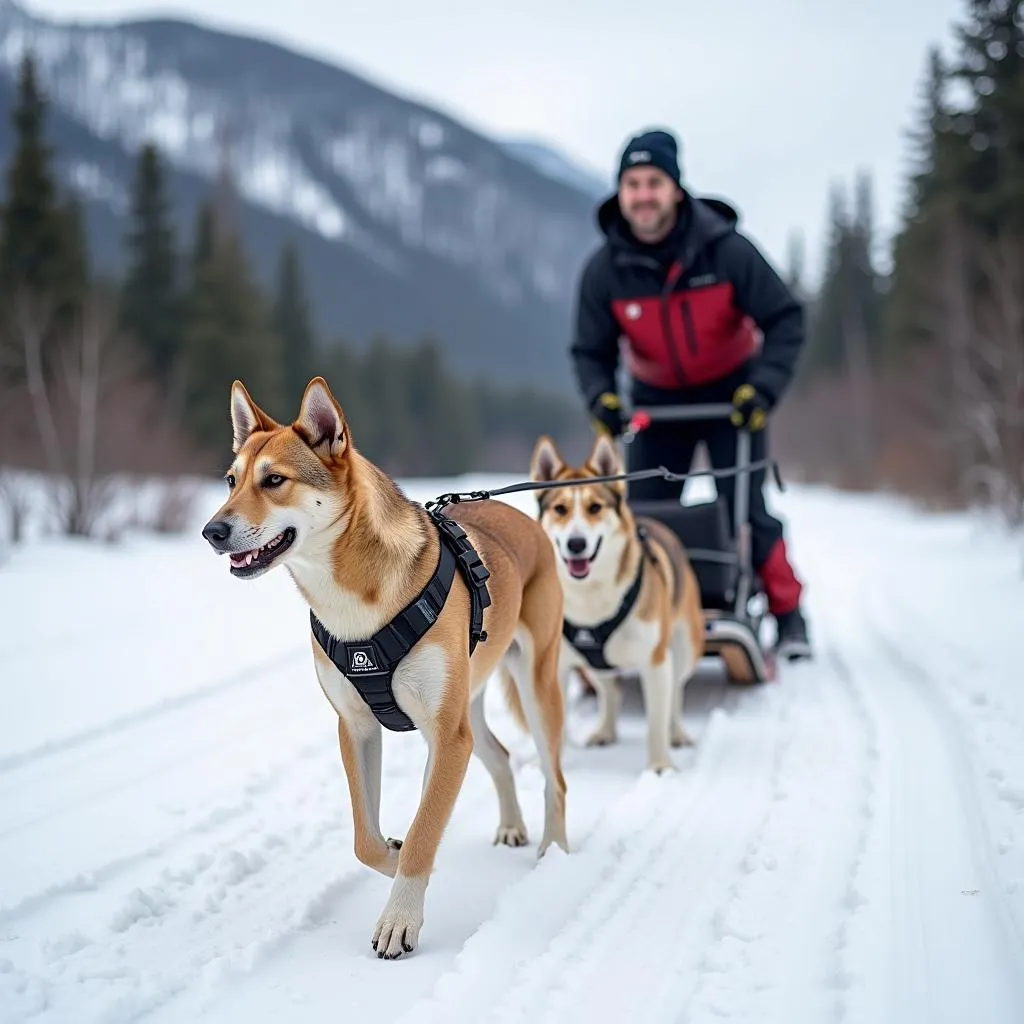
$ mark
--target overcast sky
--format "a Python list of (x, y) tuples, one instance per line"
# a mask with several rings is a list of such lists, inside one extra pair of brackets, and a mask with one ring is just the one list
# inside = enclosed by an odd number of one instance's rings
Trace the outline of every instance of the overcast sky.
[(966, 0), (775, 0), (701, 0), (517, 0), (434, 0), (185, 0), (169, 5), (116, 0), (25, 0), (33, 12), (81, 18), (132, 15), (181, 15), (221, 28), (261, 35), (346, 66), (383, 86), (436, 107), (490, 134), (535, 137), (552, 143), (611, 182), (619, 150), (630, 134), (649, 124), (668, 127), (681, 139), (684, 178), (697, 191), (726, 196), (740, 208), (744, 228), (780, 267), (786, 257), (788, 233), (795, 228), (805, 232), (810, 267), (819, 267), (829, 182), (837, 177), (850, 181), (858, 165), (874, 171), (878, 224), (885, 231), (894, 225), (906, 163), (905, 129), (910, 126), (930, 42), (950, 51), (953, 20), (961, 18)]

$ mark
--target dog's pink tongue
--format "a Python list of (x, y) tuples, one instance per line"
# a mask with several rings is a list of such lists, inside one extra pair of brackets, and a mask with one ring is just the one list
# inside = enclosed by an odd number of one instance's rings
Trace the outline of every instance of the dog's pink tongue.
[(579, 558), (575, 559), (569, 559), (567, 563), (570, 573), (576, 577), (581, 577), (587, 574), (589, 567), (589, 560), (585, 558)]
[(239, 568), (244, 567), (250, 559), (249, 556), (253, 554), (252, 550), (247, 552), (233, 553), (229, 556), (231, 566)]

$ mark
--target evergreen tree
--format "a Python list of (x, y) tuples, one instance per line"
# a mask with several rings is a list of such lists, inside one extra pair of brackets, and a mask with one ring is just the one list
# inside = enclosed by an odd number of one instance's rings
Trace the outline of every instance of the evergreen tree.
[(286, 407), (296, 409), (309, 379), (314, 376), (313, 367), (316, 344), (311, 323), (311, 314), (302, 276), (298, 250), (290, 241), (282, 250), (279, 263), (277, 288), (274, 309), (274, 328), (281, 344), (283, 397)]
[(181, 354), (182, 336), (182, 303), (179, 287), (175, 240), (163, 168), (155, 145), (147, 144), (140, 151), (136, 169), (129, 225), (125, 237), (127, 269), (120, 296), (119, 320), (122, 327), (136, 338), (147, 364), (147, 368), (165, 392), (173, 388), (175, 365)]
[(843, 365), (842, 304), (850, 228), (845, 190), (841, 183), (836, 182), (831, 186), (829, 194), (829, 228), (821, 283), (808, 322), (808, 334), (803, 365), (808, 377), (823, 373), (836, 373)]
[[(189, 290), (183, 354), (186, 420), (198, 442), (213, 450), (224, 449), (229, 390), (233, 379), (242, 379), (267, 413), (276, 418), (289, 414), (281, 395), (279, 342), (272, 328), (269, 306), (255, 284), (239, 239), (218, 229), (207, 206), (200, 209), (197, 227), (197, 251)], [(216, 241), (208, 257), (203, 258), (207, 227), (213, 227)]]
[(62, 315), (67, 318), (72, 317), (81, 310), (91, 285), (90, 265), (87, 234), (82, 207), (77, 195), (69, 194), (62, 201), (57, 213), (59, 230), (60, 246), (56, 271), (57, 289)]
[(407, 442), (406, 458), (413, 470), (448, 475), (464, 472), (472, 466), (476, 451), (477, 432), (470, 397), (464, 385), (446, 370), (440, 346), (435, 340), (426, 340), (410, 352), (405, 366), (406, 407), (412, 426)]
[[(348, 341), (338, 340), (320, 350), (317, 355), (324, 365), (323, 375), (328, 382), (332, 391), (342, 408), (352, 432), (354, 445), (362, 451), (367, 437), (372, 442), (371, 420), (379, 406), (367, 393), (363, 384), (363, 362)], [(294, 412), (288, 415), (298, 414), (298, 403), (292, 406)]]
[[(877, 364), (881, 349), (884, 282), (876, 267), (876, 239), (872, 180), (869, 173), (862, 170), (856, 175), (854, 209), (848, 240), (848, 269), (849, 273), (847, 323), (849, 329), (859, 336), (863, 351), (852, 357), (848, 346), (847, 356), (854, 361), (863, 360), (863, 370)], [(847, 346), (853, 341), (848, 330)]]
[(936, 322), (934, 311), (941, 302), (941, 267), (950, 229), (964, 211), (962, 180), (968, 147), (962, 133), (955, 130), (957, 118), (946, 97), (949, 76), (938, 48), (929, 50), (916, 125), (908, 134), (911, 145), (911, 168), (903, 204), (902, 222), (893, 243), (893, 265), (884, 313), (884, 356), (892, 366), (918, 346), (935, 343)]
[(407, 404), (408, 387), (406, 382), (407, 364), (402, 352), (381, 335), (374, 335), (362, 361), (361, 381), (363, 392), (367, 399), (367, 409), (372, 411), (360, 429), (361, 449), (366, 456), (390, 472), (400, 474), (405, 470), (407, 456), (416, 427)]
[(867, 374), (876, 361), (880, 349), (883, 286), (872, 255), (875, 245), (871, 178), (861, 171), (856, 177), (854, 210), (849, 209), (845, 191), (841, 185), (835, 183), (830, 194), (830, 229), (823, 281), (811, 315), (806, 362), (807, 373), (844, 373), (856, 366), (859, 373)]
[(66, 225), (62, 225), (57, 192), (51, 167), (52, 153), (44, 132), (47, 103), (38, 84), (33, 56), (26, 54), (21, 64), (17, 102), (12, 113), (15, 143), (5, 174), (5, 201), (0, 209), (0, 295), (9, 300), (18, 288), (24, 286), (37, 295), (54, 295), (60, 281), (62, 243)]
[(798, 300), (806, 303), (810, 297), (805, 278), (806, 268), (806, 246), (803, 232), (793, 231), (789, 234), (787, 249), (787, 266), (783, 276), (785, 282)]
[(1024, 229), (1024, 15), (1019, 2), (1003, 0), (968, 0), (966, 24), (957, 29), (962, 57), (953, 72), (953, 78), (967, 86), (970, 99), (959, 120), (959, 130), (969, 141), (966, 175), (971, 213), (991, 236), (1001, 229), (1020, 235)]
[(197, 211), (191, 259), (192, 264), (191, 271), (192, 279), (196, 278), (207, 261), (213, 257), (216, 245), (215, 215), (213, 203), (208, 200), (201, 203)]

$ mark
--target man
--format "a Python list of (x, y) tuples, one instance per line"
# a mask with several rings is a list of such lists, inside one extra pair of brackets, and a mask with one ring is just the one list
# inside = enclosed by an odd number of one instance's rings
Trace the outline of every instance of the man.
[[(661, 465), (680, 472), (689, 469), (698, 441), (703, 440), (715, 469), (734, 466), (737, 426), (752, 431), (751, 459), (765, 458), (767, 420), (790, 384), (804, 339), (803, 312), (799, 303), (751, 241), (737, 231), (738, 213), (722, 200), (698, 199), (681, 186), (677, 140), (665, 131), (651, 130), (632, 138), (621, 155), (618, 192), (598, 206), (597, 219), (606, 240), (588, 260), (581, 275), (576, 314), (576, 334), (570, 348), (576, 380), (595, 425), (617, 438), (626, 425), (616, 385), (620, 336), (623, 340), (633, 407), (685, 403), (730, 402), (735, 408), (731, 422), (656, 422), (637, 435), (628, 452), (629, 471)], [(778, 655), (792, 659), (811, 656), (807, 627), (800, 606), (802, 586), (788, 560), (781, 522), (766, 510), (763, 490), (765, 471), (752, 472), (750, 502), (752, 561), (762, 580), (776, 626)], [(682, 485), (656, 479), (632, 483), (629, 494), (639, 500), (679, 499)], [(734, 477), (715, 481), (731, 507), (735, 492)], [(756, 327), (764, 338), (759, 348)]]

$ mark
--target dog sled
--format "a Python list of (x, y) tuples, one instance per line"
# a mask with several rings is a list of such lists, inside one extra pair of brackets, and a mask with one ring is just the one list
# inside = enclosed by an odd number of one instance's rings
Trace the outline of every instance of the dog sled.
[[(775, 654), (761, 642), (761, 627), (767, 612), (767, 600), (759, 578), (752, 568), (749, 514), (749, 485), (751, 472), (760, 466), (751, 463), (751, 439), (748, 430), (738, 430), (735, 468), (736, 494), (732, 523), (725, 498), (718, 493), (713, 500), (683, 504), (681, 500), (629, 500), (635, 514), (656, 519), (673, 531), (684, 545), (700, 584), (705, 624), (706, 656), (720, 658), (730, 683), (751, 684), (773, 680), (776, 674)], [(645, 407), (634, 411), (622, 441), (627, 444), (653, 421), (706, 420), (728, 418), (734, 410), (729, 403)]]
[[(725, 499), (719, 494), (711, 501), (683, 504), (682, 500), (628, 501), (634, 514), (658, 520), (677, 535), (686, 549), (701, 588), (705, 635), (705, 654), (723, 661), (729, 682), (752, 684), (773, 680), (776, 676), (776, 655), (761, 642), (761, 627), (767, 612), (767, 596), (752, 566), (749, 514), (749, 484), (752, 471), (772, 467), (781, 486), (773, 459), (751, 461), (751, 441), (749, 431), (737, 430), (737, 455), (734, 467), (680, 472), (661, 466), (630, 472), (564, 482), (561, 486), (656, 477), (681, 483), (692, 477), (736, 477), (737, 494), (731, 523)], [(622, 441), (627, 444), (654, 420), (703, 420), (728, 418), (735, 409), (728, 403), (652, 407), (635, 410)], [(507, 494), (549, 488), (550, 481), (528, 481), (487, 490), (446, 493), (427, 503), (428, 510), (440, 511), (449, 504), (464, 501), (480, 501)]]

